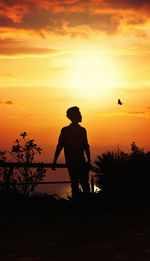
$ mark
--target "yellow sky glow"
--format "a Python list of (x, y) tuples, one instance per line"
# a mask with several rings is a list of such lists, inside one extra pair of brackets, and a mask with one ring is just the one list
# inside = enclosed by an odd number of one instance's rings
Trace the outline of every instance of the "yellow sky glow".
[[(149, 13), (150, 7), (146, 0), (142, 1), (118, 1), (92, 0), (85, 5), (85, 1), (80, 1), (78, 6), (75, 0), (65, 1), (53, 1), (45, 0), (41, 1), (37, 0), (25, 1), (20, 5), (14, 0), (11, 7), (8, 3), (0, 3), (1, 10), (0, 14), (1, 22), (0, 29), (1, 33), (0, 42), (0, 120), (2, 124), (0, 129), (1, 143), (1, 148), (9, 148), (22, 131), (27, 131), (45, 150), (43, 159), (48, 161), (53, 158), (54, 151), (61, 128), (69, 123), (66, 113), (67, 108), (75, 105), (80, 107), (83, 118), (82, 125), (86, 127), (91, 147), (92, 159), (100, 152), (118, 146), (128, 151), (133, 140), (140, 146), (150, 151), (149, 133), (150, 129), (150, 25)], [(123, 107), (117, 104), (118, 97), (123, 101)]]

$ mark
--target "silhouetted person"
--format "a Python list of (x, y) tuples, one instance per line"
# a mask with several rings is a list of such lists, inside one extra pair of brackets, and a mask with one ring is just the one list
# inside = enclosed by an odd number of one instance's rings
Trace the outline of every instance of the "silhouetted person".
[[(75, 198), (79, 196), (79, 183), (80, 183), (84, 194), (88, 195), (90, 191), (89, 180), (89, 170), (91, 162), (89, 146), (87, 138), (86, 129), (80, 126), (78, 123), (82, 121), (82, 117), (78, 107), (74, 106), (76, 107), (72, 107), (67, 110), (67, 114), (66, 116), (71, 120), (71, 124), (70, 125), (63, 128), (62, 129), (59, 138), (54, 158), (53, 165), (52, 169), (55, 170), (55, 165), (58, 158), (62, 149), (64, 148), (64, 152), (67, 166), (71, 182), (72, 192), (72, 196)], [(84, 152), (85, 152), (87, 157), (87, 161), (86, 163)]]

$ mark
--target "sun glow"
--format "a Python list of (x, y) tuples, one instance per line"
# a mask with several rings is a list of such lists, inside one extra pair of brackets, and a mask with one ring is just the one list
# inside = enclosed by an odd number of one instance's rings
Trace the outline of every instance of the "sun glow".
[(99, 55), (88, 53), (87, 53), (77, 58), (76, 58), (75, 62), (74, 62), (70, 81), (70, 85), (72, 88), (76, 88), (79, 94), (87, 98), (93, 98), (100, 94), (104, 96), (107, 95), (110, 90), (114, 87), (118, 86), (119, 82), (118, 81), (118, 68), (116, 68), (115, 63), (105, 57), (103, 57)]

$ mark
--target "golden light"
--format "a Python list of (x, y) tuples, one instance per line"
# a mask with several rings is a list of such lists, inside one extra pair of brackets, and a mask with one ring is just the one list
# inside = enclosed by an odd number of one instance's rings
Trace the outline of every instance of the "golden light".
[(95, 98), (99, 95), (101, 95), (105, 96), (109, 94), (110, 89), (119, 85), (119, 75), (118, 68), (116, 68), (115, 63), (108, 58), (101, 55), (97, 55), (92, 53), (85, 53), (76, 58), (72, 66), (72, 73), (70, 79), (70, 87), (75, 88), (79, 95), (80, 95), (86, 98)]

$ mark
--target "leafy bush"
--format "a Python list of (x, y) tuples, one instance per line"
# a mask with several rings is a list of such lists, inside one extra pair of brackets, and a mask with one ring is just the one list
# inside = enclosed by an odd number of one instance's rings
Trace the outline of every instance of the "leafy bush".
[[(12, 185), (11, 184), (13, 181), (12, 174), (13, 176), (12, 170), (11, 168), (5, 167), (0, 167), (0, 183), (2, 184), (1, 189), (9, 191), (12, 189)], [(7, 156), (7, 151), (0, 151), (0, 162), (6, 162)]]
[(145, 153), (143, 149), (138, 148), (135, 143), (134, 141), (131, 145), (131, 151), (130, 153), (126, 153), (122, 151), (119, 150), (115, 151), (109, 151), (97, 156), (97, 158), (95, 162), (96, 168), (95, 167), (96, 176), (95, 174), (96, 179), (96, 183), (98, 187), (100, 187), (103, 191), (107, 189), (121, 189), (124, 187), (125, 189), (129, 188), (129, 186), (133, 188), (134, 187), (141, 188), (150, 184), (150, 152)]
[(0, 151), (0, 162), (6, 162), (7, 156), (8, 155), (9, 155), (19, 163), (24, 163), (24, 167), (17, 167), (13, 168), (13, 165), (9, 167), (0, 167), (0, 178), (1, 188), (6, 191), (18, 193), (25, 195), (29, 195), (32, 192), (34, 192), (35, 188), (40, 181), (42, 181), (46, 174), (46, 169), (45, 169), (41, 166), (33, 169), (29, 164), (32, 163), (35, 158), (36, 154), (40, 155), (42, 150), (34, 141), (33, 139), (29, 139), (27, 133), (25, 132), (20, 135), (21, 139), (16, 139), (15, 143), (12, 147), (11, 153), (7, 153), (7, 151)]
[(14, 169), (13, 182), (15, 183), (15, 187), (20, 194), (28, 195), (35, 190), (35, 188), (39, 182), (43, 180), (43, 177), (45, 177), (46, 170), (42, 166), (37, 168), (33, 168), (29, 166), (29, 163), (32, 163), (36, 155), (38, 154), (40, 155), (42, 150), (41, 148), (37, 146), (33, 139), (29, 139), (27, 133), (25, 132), (20, 135), (21, 139), (16, 139), (15, 143), (12, 147), (11, 153), (10, 153), (15, 160), (19, 163), (24, 163), (25, 167), (24, 168), (18, 167)]

